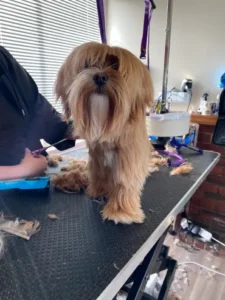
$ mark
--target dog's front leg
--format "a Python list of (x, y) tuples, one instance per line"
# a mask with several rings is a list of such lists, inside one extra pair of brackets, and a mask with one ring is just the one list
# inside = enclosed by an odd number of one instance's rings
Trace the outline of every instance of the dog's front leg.
[(107, 173), (105, 172), (104, 168), (98, 160), (93, 160), (91, 156), (89, 159), (88, 167), (89, 185), (88, 183), (87, 193), (90, 197), (95, 198), (103, 197), (106, 196), (105, 187), (107, 177)]
[(115, 186), (113, 191), (111, 191), (108, 201), (104, 208), (102, 212), (103, 219), (106, 220), (106, 219), (114, 221), (116, 224), (119, 223), (129, 224), (133, 223), (143, 223), (145, 216), (141, 208), (140, 199), (140, 191), (137, 189), (135, 189), (135, 185), (129, 188), (123, 185)]

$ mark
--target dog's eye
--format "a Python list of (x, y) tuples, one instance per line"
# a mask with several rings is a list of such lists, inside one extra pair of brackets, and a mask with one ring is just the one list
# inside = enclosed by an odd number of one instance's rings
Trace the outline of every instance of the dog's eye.
[(113, 55), (107, 55), (106, 58), (106, 65), (110, 66), (111, 68), (117, 71), (119, 70), (119, 60), (117, 56)]
[(118, 71), (119, 69), (119, 62), (114, 62), (111, 66), (114, 70)]

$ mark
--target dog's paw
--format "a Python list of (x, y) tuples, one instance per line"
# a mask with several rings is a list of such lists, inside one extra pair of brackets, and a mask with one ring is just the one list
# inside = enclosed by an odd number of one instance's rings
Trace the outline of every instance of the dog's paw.
[(108, 203), (107, 203), (104, 208), (102, 212), (103, 221), (104, 220), (108, 220), (116, 222), (114, 223), (116, 224), (121, 223), (126, 224), (139, 223), (143, 223), (145, 218), (145, 216), (143, 210), (140, 208), (139, 208), (131, 213), (129, 213), (120, 209), (113, 209), (111, 205)]

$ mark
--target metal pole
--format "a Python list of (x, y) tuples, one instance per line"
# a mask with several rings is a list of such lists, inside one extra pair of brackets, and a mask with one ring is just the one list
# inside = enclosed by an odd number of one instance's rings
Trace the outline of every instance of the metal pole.
[(166, 111), (167, 94), (168, 74), (169, 62), (170, 46), (171, 34), (172, 16), (173, 4), (173, 0), (168, 0), (167, 11), (167, 17), (166, 34), (165, 45), (164, 64), (163, 81), (162, 90), (162, 94), (161, 109), (161, 113), (165, 113)]

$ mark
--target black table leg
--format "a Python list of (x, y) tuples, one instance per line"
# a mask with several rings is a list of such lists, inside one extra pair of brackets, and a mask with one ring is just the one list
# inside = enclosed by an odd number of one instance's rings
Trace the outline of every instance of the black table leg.
[(154, 272), (155, 265), (160, 255), (162, 246), (166, 236), (166, 231), (162, 236), (146, 256), (144, 260), (140, 266), (137, 268), (139, 268), (136, 274), (135, 273), (135, 278), (132, 286), (128, 295), (127, 300), (138, 300), (142, 299), (142, 295), (147, 282), (148, 278), (147, 278), (149, 274), (153, 274)]
[[(166, 230), (165, 232), (154, 246), (149, 252), (146, 256), (141, 264), (136, 269), (121, 290), (128, 293), (127, 300), (156, 300), (152, 297), (144, 292), (145, 287), (148, 280), (148, 276), (159, 272), (167, 269), (167, 272), (157, 300), (164, 300), (165, 300), (168, 294), (171, 284), (173, 280), (177, 264), (176, 260), (172, 259), (168, 255), (169, 248), (163, 245), (167, 232)], [(133, 283), (131, 287), (128, 286), (129, 283)]]
[(165, 277), (164, 281), (159, 294), (158, 300), (168, 299), (167, 298), (167, 294), (168, 296), (169, 289), (173, 280), (176, 269), (177, 263), (177, 261), (173, 259), (169, 259), (167, 273)]

